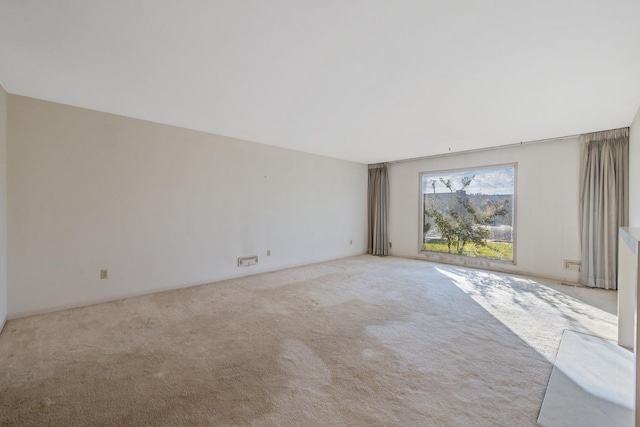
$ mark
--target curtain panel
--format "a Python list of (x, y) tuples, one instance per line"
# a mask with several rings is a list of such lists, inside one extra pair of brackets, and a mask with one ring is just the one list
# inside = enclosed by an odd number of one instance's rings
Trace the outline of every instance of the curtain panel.
[(376, 164), (374, 165), (369, 165), (368, 196), (368, 253), (373, 255), (384, 256), (388, 255), (388, 242), (387, 225), (389, 190), (387, 164)]
[(581, 247), (582, 253), (581, 282), (585, 286), (609, 289), (617, 289), (618, 228), (628, 225), (628, 193), (629, 177), (628, 172), (629, 128), (614, 130), (581, 135), (581, 145), (580, 214)]

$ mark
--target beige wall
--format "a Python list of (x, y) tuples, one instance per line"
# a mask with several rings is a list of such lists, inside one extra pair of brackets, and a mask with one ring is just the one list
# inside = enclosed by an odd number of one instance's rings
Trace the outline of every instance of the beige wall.
[[(367, 169), (365, 165), (93, 111), (9, 94), (8, 178), (9, 259), (9, 318), (73, 306), (213, 281), (366, 252), (366, 219)], [(259, 255), (259, 264), (249, 267), (237, 267), (237, 256)], [(109, 270), (109, 279), (99, 280), (99, 269)]]
[(6, 177), (6, 158), (7, 136), (7, 94), (1, 84), (0, 86), (0, 332), (5, 322), (7, 315), (7, 225), (6, 202), (7, 198)]
[(630, 188), (630, 193), (629, 216), (630, 220), (629, 225), (632, 227), (640, 227), (640, 107), (630, 128), (630, 141), (629, 160), (630, 168), (629, 172)]
[(390, 168), (390, 211), (389, 238), (393, 245), (391, 254), (405, 257), (438, 260), (445, 260), (441, 255), (433, 255), (419, 252), (420, 240), (420, 189), (419, 174), (424, 172), (512, 163), (517, 163), (516, 226), (516, 265), (469, 258), (463, 260), (469, 265), (530, 274), (565, 281), (577, 282), (580, 274), (563, 268), (563, 260), (581, 260), (578, 221), (579, 141), (577, 137), (514, 147), (467, 153), (392, 164)]

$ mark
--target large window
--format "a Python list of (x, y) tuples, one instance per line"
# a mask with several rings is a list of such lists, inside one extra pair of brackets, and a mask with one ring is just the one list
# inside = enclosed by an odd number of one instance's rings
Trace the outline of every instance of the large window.
[(509, 261), (514, 261), (514, 214), (516, 165), (500, 165), (464, 170), (454, 170), (424, 173), (420, 175), (422, 202), (422, 250), (436, 252)]

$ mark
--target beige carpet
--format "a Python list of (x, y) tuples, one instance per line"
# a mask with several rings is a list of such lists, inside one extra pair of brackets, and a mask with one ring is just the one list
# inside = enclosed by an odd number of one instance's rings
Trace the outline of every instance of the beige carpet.
[(403, 259), (361, 256), (272, 273), (86, 307), (8, 322), (0, 338), (0, 425), (134, 425), (220, 425), (281, 426), (285, 425), (522, 426), (535, 425), (563, 328), (616, 339), (615, 292), (545, 284), (530, 279)]

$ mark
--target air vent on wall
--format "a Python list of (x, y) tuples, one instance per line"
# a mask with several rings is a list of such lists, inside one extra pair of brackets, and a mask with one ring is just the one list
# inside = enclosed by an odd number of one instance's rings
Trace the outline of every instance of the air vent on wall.
[(563, 265), (565, 270), (566, 269), (576, 271), (581, 271), (581, 261), (573, 260), (564, 260), (564, 261)]
[(258, 256), (246, 256), (242, 257), (238, 257), (238, 266), (248, 266), (253, 265), (258, 263)]

